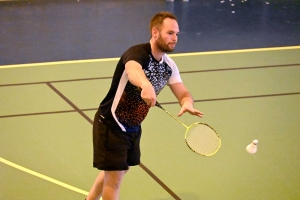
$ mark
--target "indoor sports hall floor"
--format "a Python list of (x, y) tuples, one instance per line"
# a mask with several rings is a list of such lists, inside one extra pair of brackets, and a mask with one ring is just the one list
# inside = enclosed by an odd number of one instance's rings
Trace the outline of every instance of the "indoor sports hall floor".
[[(84, 200), (98, 172), (92, 165), (92, 140), (91, 133), (93, 116), (100, 102), (108, 90), (118, 56), (131, 45), (140, 42), (147, 42), (149, 36), (147, 28), (150, 17), (158, 11), (167, 10), (174, 12), (182, 26), (177, 50), (171, 55), (180, 69), (183, 81), (195, 98), (195, 107), (204, 112), (204, 119), (185, 115), (180, 118), (187, 125), (197, 121), (206, 122), (217, 130), (222, 140), (221, 150), (213, 157), (202, 157), (191, 152), (184, 142), (184, 127), (158, 108), (153, 107), (143, 124), (142, 149), (142, 164), (132, 168), (124, 179), (120, 195), (122, 200), (170, 200), (174, 199), (191, 200), (249, 200), (255, 198), (261, 200), (300, 200), (300, 134), (300, 32), (299, 1), (249, 1), (245, 2), (235, 1), (236, 10), (233, 14), (230, 2), (210, 1), (169, 2), (161, 1), (95, 1), (70, 1), (16, 1), (0, 2), (0, 96), (0, 199)], [(169, 111), (176, 115), (180, 108), (167, 87), (158, 97), (158, 101)], [(248, 154), (244, 148), (254, 139), (259, 139), (257, 154)], [(144, 28), (133, 31), (133, 25)], [(140, 26), (137, 19), (145, 21)], [(90, 13), (99, 13), (91, 17)], [(240, 20), (247, 18), (247, 23)], [(97, 30), (95, 23), (100, 25)]]

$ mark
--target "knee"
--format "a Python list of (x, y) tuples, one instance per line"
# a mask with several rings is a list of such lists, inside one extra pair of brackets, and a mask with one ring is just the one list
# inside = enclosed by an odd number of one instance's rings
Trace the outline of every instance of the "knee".
[(123, 178), (123, 177), (128, 170), (124, 170), (122, 171), (105, 171), (105, 174), (104, 179), (106, 183), (112, 183), (117, 184), (121, 182)]

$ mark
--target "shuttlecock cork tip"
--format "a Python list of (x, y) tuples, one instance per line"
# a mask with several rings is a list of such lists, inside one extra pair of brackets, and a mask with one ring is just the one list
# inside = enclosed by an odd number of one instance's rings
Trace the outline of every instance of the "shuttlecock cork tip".
[(250, 154), (256, 153), (257, 149), (257, 146), (258, 140), (253, 140), (251, 144), (247, 145), (246, 149), (248, 153), (252, 153)]

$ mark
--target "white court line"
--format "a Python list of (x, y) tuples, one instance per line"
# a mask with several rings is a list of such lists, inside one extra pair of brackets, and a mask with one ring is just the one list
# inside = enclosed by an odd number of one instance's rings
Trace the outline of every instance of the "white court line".
[[(184, 53), (172, 54), (168, 55), (171, 57), (175, 57), (196, 56), (206, 55), (227, 54), (238, 53), (255, 52), (270, 51), (287, 50), (300, 49), (300, 46), (286, 46), (288, 47), (283, 47), (263, 48), (248, 49), (234, 50), (214, 51), (204, 52)], [(80, 60), (62, 61), (52, 62), (34, 63), (22, 64), (6, 65), (0, 66), (0, 69), (11, 68), (33, 67), (40, 66), (54, 65), (69, 64), (91, 63), (96, 62), (102, 62), (117, 61), (120, 59), (118, 58), (104, 58), (102, 59), (94, 59)]]
[(76, 192), (84, 195), (88, 195), (88, 192), (75, 187), (57, 180), (56, 180), (52, 178), (36, 172), (21, 166), (7, 160), (0, 157), (0, 162), (1, 162), (14, 168), (32, 175), (50, 182), (60, 186)]
[(239, 53), (256, 52), (270, 51), (287, 50), (300, 49), (300, 46), (287, 46), (285, 47), (281, 47), (263, 48), (259, 48), (247, 49), (233, 50), (215, 51), (202, 52), (186, 53), (175, 54), (171, 54), (170, 57), (174, 57), (189, 56), (207, 55), (222, 54), (228, 54)]

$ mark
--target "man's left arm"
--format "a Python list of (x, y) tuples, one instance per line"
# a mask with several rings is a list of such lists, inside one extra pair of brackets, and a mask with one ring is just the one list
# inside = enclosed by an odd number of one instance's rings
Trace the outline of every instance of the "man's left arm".
[(195, 115), (202, 118), (203, 117), (203, 113), (200, 111), (194, 108), (194, 101), (192, 96), (182, 82), (178, 82), (176, 83), (168, 85), (175, 96), (178, 100), (179, 104), (181, 105), (181, 109), (179, 113), (178, 112), (178, 116), (181, 116), (183, 113), (188, 112), (193, 115)]

